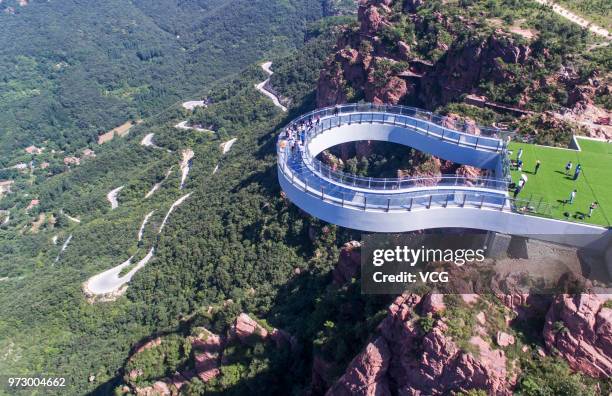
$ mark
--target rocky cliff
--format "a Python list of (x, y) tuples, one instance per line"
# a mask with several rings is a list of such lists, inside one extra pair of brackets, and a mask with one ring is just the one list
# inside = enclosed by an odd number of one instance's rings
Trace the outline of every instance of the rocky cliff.
[(436, 319), (430, 331), (424, 331), (419, 322), (420, 317), (435, 314), (438, 309), (443, 310), (443, 304), (426, 302), (431, 296), (423, 300), (419, 296), (406, 294), (396, 298), (389, 308), (387, 318), (379, 325), (379, 332), (365, 348), (351, 363), (344, 374), (327, 393), (327, 395), (383, 395), (402, 394), (409, 395), (432, 394), (445, 394), (476, 389), (486, 390), (487, 394), (510, 395), (513, 381), (507, 370), (507, 359), (503, 351), (492, 346), (481, 335), (477, 334), (470, 338), (469, 343), (474, 349), (474, 353), (461, 349), (448, 333), (448, 326), (445, 319)]
[[(558, 116), (588, 127), (594, 136), (612, 136), (612, 129), (596, 120), (609, 118), (610, 89), (612, 78), (609, 68), (588, 66), (588, 60), (576, 60), (592, 56), (580, 54), (578, 48), (558, 49), (551, 38), (543, 39), (511, 25), (505, 25), (482, 8), (475, 8), (475, 2), (462, 8), (439, 0), (363, 0), (359, 2), (358, 25), (347, 29), (338, 41), (335, 53), (329, 57), (320, 75), (317, 90), (317, 105), (324, 106), (361, 100), (366, 102), (415, 105), (433, 110), (452, 102), (461, 101), (468, 95), (479, 99), (472, 104), (515, 116), (531, 115), (530, 110), (552, 110), (562, 107), (572, 109)], [(557, 31), (551, 30), (546, 37), (554, 37)], [(558, 32), (567, 32), (568, 28), (559, 28)]]

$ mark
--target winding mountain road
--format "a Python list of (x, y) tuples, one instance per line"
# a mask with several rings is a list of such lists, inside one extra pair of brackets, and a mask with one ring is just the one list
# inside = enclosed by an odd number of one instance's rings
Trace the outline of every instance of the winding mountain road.
[[(256, 85), (256, 89), (272, 100), (275, 106), (279, 107), (282, 111), (287, 112), (287, 108), (281, 104), (280, 99), (277, 95), (270, 91), (265, 88), (270, 83), (270, 77), (264, 81)], [(261, 66), (264, 71), (270, 76), (274, 75), (271, 69), (272, 62), (264, 62)]]
[(138, 242), (142, 242), (145, 227), (149, 220), (152, 215), (154, 214), (155, 210), (147, 214), (144, 218), (138, 233)]
[(172, 205), (163, 220), (159, 230), (159, 234), (161, 234), (171, 214), (175, 209), (175, 208), (179, 206), (193, 194), (191, 193), (188, 194), (180, 198), (172, 204)]
[(84, 289), (87, 294), (96, 295), (105, 295), (120, 292), (123, 286), (131, 281), (132, 277), (152, 259), (154, 255), (154, 248), (151, 248), (147, 255), (141, 260), (125, 275), (121, 277), (119, 276), (123, 269), (132, 265), (133, 256), (131, 257), (123, 263), (106, 271), (92, 277), (84, 283)]
[(220, 147), (224, 155), (228, 153), (231, 149), (234, 144), (237, 140), (237, 138), (234, 138), (230, 140), (221, 144)]
[(55, 260), (55, 262), (57, 262), (59, 261), (62, 254), (66, 250), (72, 239), (73, 235), (71, 234), (66, 240), (62, 246), (60, 251), (58, 255)]
[(107, 200), (110, 202), (111, 206), (111, 210), (118, 208), (119, 204), (117, 200), (118, 193), (126, 186), (122, 186), (110, 191), (107, 195)]

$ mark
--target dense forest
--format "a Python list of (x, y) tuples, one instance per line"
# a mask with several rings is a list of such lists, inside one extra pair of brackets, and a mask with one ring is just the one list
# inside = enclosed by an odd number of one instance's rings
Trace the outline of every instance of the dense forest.
[[(292, 354), (258, 341), (247, 346), (231, 344), (219, 379), (206, 384), (195, 380), (186, 387), (185, 394), (306, 394), (311, 384), (311, 370), (316, 356), (327, 356), (330, 380), (338, 377), (362, 347), (384, 316), (391, 297), (363, 296), (357, 280), (333, 287), (331, 272), (338, 260), (339, 249), (345, 242), (362, 238), (358, 232), (326, 224), (306, 215), (284, 198), (277, 183), (275, 145), (277, 133), (289, 120), (315, 107), (316, 87), (320, 72), (344, 28), (354, 29), (352, 1), (151, 1), (113, 2), (96, 3), (31, 1), (25, 8), (6, 2), (14, 11), (0, 14), (0, 30), (10, 43), (0, 48), (0, 104), (0, 168), (21, 161), (53, 161), (51, 150), (80, 154), (83, 148), (94, 147), (97, 155), (76, 166), (52, 165), (48, 171), (0, 169), (0, 179), (16, 179), (15, 193), (0, 198), (0, 209), (11, 210), (11, 220), (0, 228), (0, 373), (21, 374), (46, 373), (66, 377), (67, 387), (56, 394), (122, 394), (126, 375), (132, 368), (144, 368), (142, 385), (192, 364), (184, 338), (206, 329), (222, 334), (241, 312), (247, 312), (267, 327), (274, 326), (292, 335), (299, 346)], [(564, 362), (546, 358), (538, 362), (526, 359), (518, 389), (521, 394), (592, 395), (608, 391), (607, 385), (572, 373)], [(140, 258), (153, 246), (156, 257), (134, 276), (126, 293), (113, 302), (90, 304), (83, 295), (82, 283), (90, 277), (133, 257)], [(272, 84), (291, 103), (288, 114), (282, 112), (253, 87), (267, 77), (258, 63), (269, 55), (274, 62)], [(98, 134), (129, 120), (143, 119), (126, 137), (98, 146), (94, 143)], [(387, 158), (374, 154), (367, 166), (351, 163), (354, 172), (380, 171), (390, 161), (394, 168), (402, 166), (403, 151)], [(137, 361), (127, 361), (135, 346), (157, 336), (165, 337), (161, 349), (143, 354)], [(457, 318), (452, 329), (465, 338), (469, 309), (458, 303), (451, 307)], [(179, 163), (186, 148), (195, 151), (190, 171), (182, 191)], [(174, 104), (178, 101), (206, 97), (211, 105), (190, 112)], [(158, 231), (170, 205), (186, 193), (193, 193), (171, 216), (163, 232)], [(176, 123), (185, 120), (210, 127), (212, 132), (176, 129)], [(24, 154), (22, 148), (32, 144), (49, 148), (40, 158)], [(105, 194), (122, 185), (117, 208), (112, 210)], [(154, 211), (141, 240), (135, 239), (144, 216)], [(498, 121), (497, 114), (478, 110), (476, 115), (486, 122)], [(442, 110), (467, 113), (474, 110), (452, 103)], [(142, 137), (153, 132), (155, 147), (141, 145)], [(224, 154), (219, 145), (237, 137), (230, 151)], [(425, 316), (418, 324), (425, 330), (433, 318)], [(149, 198), (145, 198), (157, 182), (162, 186)], [(40, 200), (40, 204), (26, 211), (33, 197)], [(582, 32), (568, 32), (580, 43)], [(68, 26), (61, 21), (67, 17), (78, 22)], [(32, 225), (43, 214), (44, 223)]]
[[(322, 16), (323, 6), (320, 0), (298, 1), (198, 1), (182, 2), (148, 1), (121, 2), (117, 1), (95, 2), (87, 6), (77, 1), (70, 0), (59, 2), (33, 1), (22, 6), (5, 3), (0, 5), (5, 11), (0, 13), (0, 31), (4, 44), (0, 50), (0, 168), (14, 164), (17, 153), (30, 144), (73, 153), (95, 144), (98, 135), (130, 120), (149, 116), (182, 99), (201, 92), (206, 84), (236, 71), (267, 54), (282, 53), (304, 42), (304, 26)], [(5, 12), (9, 6), (15, 12)]]

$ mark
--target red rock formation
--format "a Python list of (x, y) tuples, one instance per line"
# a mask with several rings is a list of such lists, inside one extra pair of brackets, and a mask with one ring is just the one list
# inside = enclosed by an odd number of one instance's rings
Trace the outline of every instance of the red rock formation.
[(338, 396), (365, 395), (379, 396), (391, 395), (387, 376), (387, 372), (391, 358), (391, 352), (384, 338), (380, 337), (367, 345), (364, 351), (359, 354), (350, 364), (346, 372), (326, 394)]
[(344, 285), (357, 275), (360, 271), (361, 261), (361, 244), (357, 241), (352, 241), (344, 244), (340, 252), (340, 256), (337, 264), (332, 273), (333, 279), (333, 284), (337, 286)]
[(547, 349), (556, 351), (567, 360), (570, 366), (574, 369), (595, 377), (607, 378), (612, 375), (612, 309), (603, 306), (605, 299), (594, 294), (582, 294), (578, 295), (561, 295), (556, 297), (548, 312), (544, 329), (544, 337)]
[(192, 348), (194, 351), (195, 369), (195, 373), (203, 382), (207, 382), (220, 374), (220, 356), (223, 349), (223, 342), (219, 336), (210, 332), (206, 331), (203, 335), (192, 340)]
[(422, 89), (419, 95), (420, 99), (430, 108), (448, 103), (465, 93), (473, 93), (482, 79), (500, 83), (511, 78), (500, 61), (501, 60), (506, 64), (525, 64), (532, 52), (528, 46), (516, 43), (512, 37), (498, 29), (492, 34), (482, 39), (475, 38), (467, 44), (462, 44), (450, 47), (448, 51), (449, 55), (440, 60), (432, 71), (423, 79)]
[(245, 313), (241, 313), (237, 318), (234, 323), (230, 331), (231, 336), (237, 337), (241, 342), (246, 343), (250, 343), (253, 336), (257, 336), (265, 340), (268, 336), (268, 331), (255, 321), (249, 315)]
[[(447, 394), (453, 391), (466, 391), (470, 389), (484, 389), (488, 394), (503, 395), (510, 395), (511, 384), (506, 369), (506, 358), (503, 351), (494, 349), (480, 337), (473, 337), (469, 342), (480, 350), (477, 357), (461, 349), (444, 333), (448, 330), (444, 320), (438, 320), (430, 332), (423, 335), (412, 313), (420, 302), (419, 296), (406, 294), (397, 298), (389, 308), (387, 317), (379, 327), (379, 332), (367, 346), (351, 363), (345, 373), (329, 391), (327, 395), (376, 395), (399, 394), (404, 395)], [(429, 303), (419, 305), (423, 315), (427, 313), (427, 309), (435, 309), (436, 304), (430, 304), (434, 298), (429, 298)]]

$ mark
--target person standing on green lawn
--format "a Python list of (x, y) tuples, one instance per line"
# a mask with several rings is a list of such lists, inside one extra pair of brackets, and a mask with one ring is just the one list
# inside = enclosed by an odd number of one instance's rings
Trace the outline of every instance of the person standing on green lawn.
[(541, 165), (541, 161), (537, 159), (534, 171), (534, 175), (538, 175), (537, 174)]
[(582, 170), (582, 168), (581, 164), (578, 164), (575, 169), (575, 174), (574, 172), (573, 180), (577, 180)]
[(566, 164), (565, 169), (565, 175), (569, 175), (570, 170), (571, 172), (572, 166), (572, 161), (570, 161)]
[(597, 208), (598, 204), (598, 202), (596, 201), (590, 204), (588, 217), (590, 218), (591, 217), (594, 210), (595, 209)]
[(570, 196), (568, 202), (570, 205), (573, 204), (574, 201), (576, 196), (577, 191), (575, 188), (570, 194)]
[(517, 155), (517, 163), (521, 160), (523, 153), (523, 149), (521, 148), (519, 148)]

